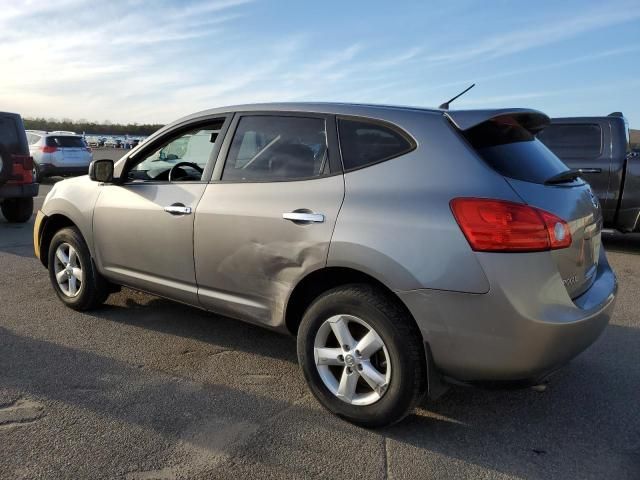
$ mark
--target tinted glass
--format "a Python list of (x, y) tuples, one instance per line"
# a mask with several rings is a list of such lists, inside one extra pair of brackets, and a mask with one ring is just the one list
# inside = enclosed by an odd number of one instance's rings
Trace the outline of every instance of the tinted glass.
[(46, 138), (46, 145), (48, 146), (62, 148), (85, 148), (85, 143), (81, 137), (71, 136), (50, 136)]
[(409, 151), (413, 148), (409, 140), (399, 132), (394, 129), (375, 123), (351, 120), (340, 119), (338, 125), (341, 151), (345, 170), (351, 170), (398, 156)]
[(324, 119), (315, 118), (265, 116), (246, 116), (240, 120), (232, 142), (222, 176), (222, 181), (276, 181), (302, 179), (321, 175), (328, 170), (326, 128)]
[(505, 176), (520, 180), (537, 183), (543, 183), (553, 176), (569, 169), (563, 162), (528, 131), (522, 127), (514, 120), (508, 118), (485, 122), (465, 132), (465, 136), (481, 157), (495, 170)]
[(12, 151), (17, 150), (19, 142), (17, 130), (15, 121), (9, 117), (0, 116), (0, 144), (6, 148)]
[(538, 134), (538, 138), (561, 159), (591, 159), (596, 158), (600, 155), (602, 148), (602, 133), (601, 128), (598, 124), (569, 125), (553, 124), (546, 127), (543, 131)]

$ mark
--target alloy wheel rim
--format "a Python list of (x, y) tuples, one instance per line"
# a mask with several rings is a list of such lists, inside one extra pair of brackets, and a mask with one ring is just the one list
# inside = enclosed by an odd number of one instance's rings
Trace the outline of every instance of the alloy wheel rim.
[(69, 243), (62, 243), (56, 248), (54, 263), (54, 271), (56, 280), (59, 288), (64, 295), (71, 298), (76, 297), (81, 291), (83, 284), (83, 274), (82, 265), (76, 250)]
[(381, 337), (370, 325), (360, 318), (352, 315), (336, 315), (325, 320), (316, 333), (314, 344), (314, 359), (317, 370), (326, 388), (339, 399), (349, 404), (361, 406), (370, 405), (380, 400), (386, 392), (390, 383), (392, 370), (388, 351)]

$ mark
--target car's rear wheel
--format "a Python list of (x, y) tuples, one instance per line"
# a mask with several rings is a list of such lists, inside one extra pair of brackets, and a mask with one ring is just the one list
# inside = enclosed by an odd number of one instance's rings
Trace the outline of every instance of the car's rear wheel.
[(63, 303), (72, 308), (80, 311), (95, 308), (103, 303), (107, 298), (110, 292), (108, 283), (96, 269), (87, 246), (80, 232), (74, 227), (68, 227), (57, 232), (53, 237), (50, 244), (48, 255), (48, 266), (51, 283), (57, 295)]
[(8, 222), (15, 223), (23, 223), (28, 221), (31, 217), (33, 213), (33, 207), (34, 203), (32, 197), (27, 197), (25, 198), (14, 198), (6, 199), (2, 202), (1, 207), (2, 213)]
[(426, 368), (424, 352), (420, 334), (412, 318), (385, 292), (363, 283), (338, 287), (325, 293), (315, 300), (305, 313), (298, 334), (298, 356), (301, 367), (312, 392), (324, 407), (341, 417), (356, 424), (368, 427), (377, 427), (395, 423), (410, 413), (422, 397), (426, 386)]

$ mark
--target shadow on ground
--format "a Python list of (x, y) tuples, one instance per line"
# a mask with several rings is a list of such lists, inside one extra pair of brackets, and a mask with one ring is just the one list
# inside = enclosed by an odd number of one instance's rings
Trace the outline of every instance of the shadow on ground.
[(640, 254), (640, 234), (604, 233), (602, 237), (603, 244), (607, 251), (623, 252), (625, 253)]

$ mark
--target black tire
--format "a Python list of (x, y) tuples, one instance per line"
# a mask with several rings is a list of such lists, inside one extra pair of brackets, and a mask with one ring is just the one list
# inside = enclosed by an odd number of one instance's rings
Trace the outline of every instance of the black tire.
[[(312, 392), (322, 405), (333, 413), (357, 425), (373, 428), (392, 424), (401, 420), (412, 411), (425, 394), (427, 382), (427, 372), (425, 355), (420, 333), (414, 321), (402, 307), (388, 293), (367, 284), (351, 284), (332, 289), (319, 296), (305, 312), (298, 332), (297, 343), (298, 358), (305, 378)], [(373, 404), (362, 406), (352, 405), (335, 396), (324, 383), (315, 364), (314, 349), (315, 336), (322, 324), (329, 318), (336, 315), (353, 315), (363, 320), (373, 328), (383, 341), (387, 349), (392, 367), (389, 385), (382, 397)]]
[(35, 162), (33, 164), (33, 182), (38, 184), (41, 180), (42, 176), (41, 174), (39, 165)]
[(0, 208), (1, 208), (2, 213), (8, 222), (13, 223), (25, 223), (30, 219), (33, 213), (33, 207), (34, 203), (32, 197), (27, 197), (23, 198), (10, 198), (3, 201)]
[[(110, 294), (109, 284), (96, 269), (85, 241), (77, 228), (69, 227), (60, 230), (54, 235), (51, 241), (48, 254), (48, 267), (51, 283), (57, 295), (64, 304), (73, 309), (80, 311), (95, 309), (104, 303)], [(83, 274), (83, 279), (77, 295), (73, 297), (68, 296), (63, 292), (56, 279), (55, 267), (56, 249), (63, 243), (69, 244), (77, 253)]]

